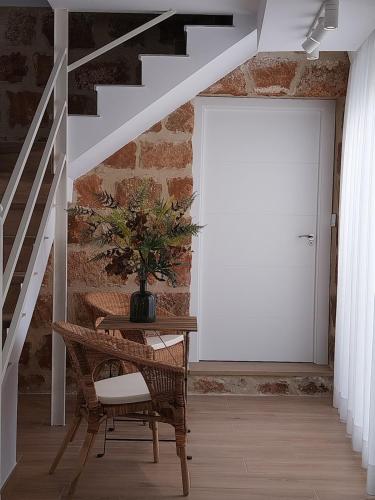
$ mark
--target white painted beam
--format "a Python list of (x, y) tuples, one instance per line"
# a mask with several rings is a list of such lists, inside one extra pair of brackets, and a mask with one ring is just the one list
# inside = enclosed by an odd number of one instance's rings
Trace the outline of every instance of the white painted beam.
[[(53, 321), (66, 320), (67, 316), (67, 189), (67, 167), (65, 163), (60, 179), (55, 199), (55, 216), (53, 270)], [(66, 369), (66, 349), (62, 338), (52, 331), (52, 376), (51, 399), (51, 425), (65, 425), (65, 401)], [(54, 11), (55, 21), (54, 39), (55, 43), (55, 57), (62, 49), (68, 51), (68, 11), (64, 9), (57, 9)], [(66, 157), (67, 145), (67, 113), (66, 111), (55, 142), (54, 157), (54, 168), (56, 169), (62, 157)], [(55, 113), (63, 101), (67, 102), (68, 95), (67, 64), (66, 59), (56, 82), (54, 97)]]

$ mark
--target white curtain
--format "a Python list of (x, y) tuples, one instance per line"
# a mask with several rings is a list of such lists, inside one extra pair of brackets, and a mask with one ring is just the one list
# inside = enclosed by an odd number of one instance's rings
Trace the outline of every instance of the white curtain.
[(375, 270), (375, 31), (353, 57), (350, 74), (344, 124), (340, 207), (339, 222), (339, 250), (334, 390), (334, 405), (338, 408), (341, 419), (346, 422), (348, 432), (351, 436), (354, 450), (362, 453), (363, 466), (368, 468), (367, 479), (368, 494), (375, 495), (375, 353), (374, 330)]

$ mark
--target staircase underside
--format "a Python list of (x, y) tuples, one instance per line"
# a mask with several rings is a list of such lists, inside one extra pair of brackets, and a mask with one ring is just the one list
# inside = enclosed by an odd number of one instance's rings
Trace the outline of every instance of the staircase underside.
[(234, 16), (233, 26), (185, 26), (187, 38), (186, 45), (186, 55), (140, 55), (142, 66), (142, 85), (100, 85), (96, 87), (98, 99), (98, 115), (80, 116), (70, 116), (68, 132), (69, 146), (69, 160), (68, 175), (72, 179), (82, 176), (169, 114), (255, 55), (257, 48), (257, 36), (255, 19), (251, 16)]

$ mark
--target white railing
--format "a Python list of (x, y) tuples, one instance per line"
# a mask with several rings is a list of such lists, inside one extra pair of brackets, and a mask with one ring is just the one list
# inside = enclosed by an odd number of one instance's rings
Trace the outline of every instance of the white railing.
[(34, 115), (33, 119), (23, 145), (1, 202), (2, 211), (1, 216), (4, 220), (7, 215), (27, 161), (42, 120), (47, 106), (63, 63), (67, 55), (65, 50), (60, 53), (57, 59), (39, 103)]
[[(53, 208), (54, 201), (62, 173), (66, 163), (66, 154), (61, 159), (55, 170), (55, 174), (51, 186), (47, 201), (46, 201), (41, 223), (36, 238), (21, 290), (13, 316), (3, 348), (2, 365), (3, 363), (2, 378), (4, 377), (8, 363), (11, 361), (11, 356), (15, 345), (18, 346), (16, 359), (20, 353), (23, 346), (23, 339), (16, 335), (22, 321), (24, 318), (28, 328), (28, 316), (32, 315), (33, 310), (27, 303), (27, 298), (30, 288), (33, 279), (38, 278), (37, 282), (41, 282), (44, 276), (34, 271), (39, 267), (37, 264), (42, 249), (48, 260), (49, 253), (43, 247), (43, 242), (48, 241), (47, 246), (50, 250), (53, 240), (53, 235), (47, 229), (53, 215)], [(27, 330), (20, 337), (26, 336)], [(38, 286), (36, 293), (40, 290)]]
[[(45, 173), (49, 162), (62, 121), (67, 112), (67, 105), (66, 101), (59, 104), (44, 150), (25, 208), (7, 263), (2, 279), (1, 296), (1, 305), (3, 309), (20, 254), (40, 191)], [(0, 241), (1, 253), (3, 253), (4, 243), (3, 226), (10, 209), (27, 161), (32, 148), (44, 114), (67, 56), (67, 51), (63, 50), (58, 56), (36, 111), (29, 130), (6, 189), (3, 196), (0, 207)], [(22, 286), (20, 294), (11, 322), (3, 348), (1, 378), (3, 380), (16, 340), (17, 328), (22, 318), (29, 320), (26, 316), (30, 316), (33, 311), (25, 315), (24, 310), (26, 293), (30, 286), (32, 278), (36, 276), (34, 269), (37, 255), (46, 229), (62, 168), (65, 164), (65, 154), (63, 164), (60, 163), (55, 172), (49, 195), (34, 246), (33, 251)]]
[[(53, 153), (53, 177), (39, 227), (14, 310), (10, 311), (10, 325), (7, 331), (5, 341), (2, 337), (2, 349), (0, 359), (0, 369), (1, 395), (0, 404), (1, 426), (1, 464), (0, 487), (4, 484), (16, 463), (17, 410), (18, 364), (39, 293), (47, 264), (56, 234), (56, 220), (66, 218), (66, 198), (56, 206), (60, 192), (66, 192), (66, 144), (67, 108), (67, 10), (57, 10), (55, 14), (55, 62), (6, 188), (0, 204), (0, 325), (3, 335), (4, 319), (3, 309), (13, 278), (17, 276), (16, 268), (43, 182), (49, 161)], [(54, 93), (54, 120), (46, 142), (24, 210), (22, 217), (9, 254), (6, 267), (3, 274), (4, 248), (4, 224), (9, 213), (22, 176), (48, 104)], [(63, 267), (58, 258), (53, 265)], [(57, 280), (59, 286), (66, 290), (66, 285)], [(60, 305), (61, 309), (66, 310), (66, 300)], [(63, 310), (56, 319), (64, 319)]]

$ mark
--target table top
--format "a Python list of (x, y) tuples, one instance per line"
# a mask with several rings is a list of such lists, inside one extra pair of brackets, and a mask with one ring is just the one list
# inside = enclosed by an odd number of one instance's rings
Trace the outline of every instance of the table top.
[(155, 322), (149, 323), (140, 323), (130, 322), (129, 316), (117, 315), (107, 315), (97, 327), (97, 329), (112, 330), (136, 330), (153, 331), (157, 330), (187, 332), (197, 332), (197, 318), (193, 316), (178, 316), (163, 318), (157, 318)]

